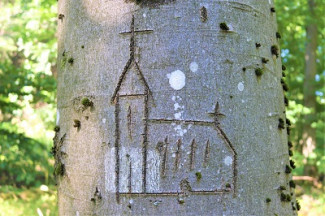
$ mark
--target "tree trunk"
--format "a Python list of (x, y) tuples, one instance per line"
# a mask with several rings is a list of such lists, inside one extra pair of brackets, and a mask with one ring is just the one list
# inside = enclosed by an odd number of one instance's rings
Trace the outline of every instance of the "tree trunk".
[[(315, 4), (314, 0), (309, 0), (308, 3), (309, 7), (310, 17), (307, 21), (306, 34), (307, 41), (306, 45), (305, 58), (305, 68), (304, 93), (304, 106), (310, 109), (311, 113), (304, 115), (303, 136), (303, 153), (306, 158), (309, 156), (316, 147), (316, 129), (311, 125), (315, 120), (316, 99), (315, 90), (316, 92), (315, 83), (315, 78), (317, 70), (316, 67), (316, 61), (317, 39), (317, 25), (315, 22), (316, 18), (315, 11)], [(315, 172), (310, 173), (311, 168), (309, 171), (306, 168), (304, 171), (306, 175), (315, 175)]]
[(55, 167), (58, 183), (59, 215), (287, 215), (296, 214), (294, 210), (296, 204), (292, 186), (289, 162), (285, 116), (284, 94), (281, 85), (282, 74), (276, 32), (275, 12), (271, 1), (245, 0), (240, 2), (226, 1), (170, 0), (138, 1), (71, 1), (59, 0), (58, 107), (57, 123), (60, 128), (56, 134), (54, 147), (56, 162)]

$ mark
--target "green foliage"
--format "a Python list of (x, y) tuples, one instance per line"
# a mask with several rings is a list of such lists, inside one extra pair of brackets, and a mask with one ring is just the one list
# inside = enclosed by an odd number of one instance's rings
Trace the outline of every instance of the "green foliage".
[(33, 188), (29, 189), (23, 188), (18, 188), (10, 186), (0, 186), (0, 215), (3, 216), (12, 215), (16, 216), (37, 215), (41, 215), (54, 216), (58, 215), (57, 205), (56, 190), (54, 187), (48, 187), (43, 185), (39, 188)]
[[(318, 168), (319, 172), (324, 172), (325, 168), (325, 142), (324, 138), (325, 124), (325, 100), (324, 96), (325, 92), (325, 66), (324, 62), (325, 58), (325, 42), (324, 38), (325, 34), (325, 17), (323, 13), (325, 10), (323, 0), (314, 0), (316, 4), (315, 11), (317, 19), (312, 17), (308, 7), (308, 1), (299, 0), (295, 1), (289, 0), (275, 0), (278, 23), (278, 31), (282, 33), (280, 44), (282, 61), (285, 66), (286, 72), (285, 71), (287, 85), (291, 88), (286, 94), (289, 99), (289, 105), (287, 111), (287, 116), (293, 124), (290, 137), (294, 144), (294, 149), (296, 152), (294, 156), (297, 168), (293, 171), (294, 175), (303, 175), (303, 166), (307, 165), (303, 161)], [(315, 94), (317, 103), (315, 109), (309, 109), (303, 105), (304, 98), (303, 91), (303, 85), (305, 80), (304, 71), (305, 64), (304, 63), (306, 47), (306, 27), (308, 23), (315, 23), (318, 27), (318, 31), (317, 64), (317, 74), (313, 83), (316, 88)], [(308, 158), (304, 158), (302, 154), (302, 141), (304, 120), (303, 116), (306, 114), (312, 114), (311, 122), (305, 122), (316, 129), (316, 148)]]
[(10, 184), (19, 186), (24, 185), (39, 185), (42, 183), (50, 181), (49, 175), (52, 171), (53, 160), (49, 156), (49, 151), (53, 134), (49, 128), (53, 128), (56, 91), (55, 71), (56, 49), (56, 41), (55, 37), (56, 27), (56, 0), (26, 0), (22, 1), (16, 0), (0, 1), (0, 4), (0, 114), (0, 184)]

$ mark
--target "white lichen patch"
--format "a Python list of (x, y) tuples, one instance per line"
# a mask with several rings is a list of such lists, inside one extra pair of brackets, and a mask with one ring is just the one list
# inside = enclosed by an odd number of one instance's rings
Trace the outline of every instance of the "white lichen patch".
[(183, 129), (182, 126), (183, 125), (176, 125), (178, 126), (174, 127), (174, 129), (176, 132), (177, 136), (182, 136), (187, 133), (187, 129)]
[(182, 107), (178, 104), (180, 103), (175, 103), (174, 106), (174, 110), (176, 111)]
[(169, 83), (171, 87), (175, 90), (180, 90), (185, 86), (186, 78), (185, 74), (181, 71), (179, 70), (177, 70), (171, 73), (167, 74), (167, 78), (169, 79)]
[(182, 113), (185, 111), (182, 111), (175, 113), (174, 116), (176, 120), (181, 120), (182, 118)]
[(238, 87), (239, 92), (240, 91), (243, 91), (244, 89), (244, 83), (243, 82), (239, 82), (237, 87)]
[(233, 161), (232, 157), (228, 156), (224, 159), (224, 163), (228, 166), (231, 165)]
[(195, 73), (196, 71), (197, 73), (198, 68), (198, 64), (195, 62), (191, 62), (190, 65), (190, 70)]

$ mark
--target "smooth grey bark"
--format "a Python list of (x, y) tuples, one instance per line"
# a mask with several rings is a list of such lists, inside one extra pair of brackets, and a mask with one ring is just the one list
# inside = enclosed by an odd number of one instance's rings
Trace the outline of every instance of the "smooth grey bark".
[(58, 125), (60, 129), (56, 134), (55, 140), (59, 211), (61, 215), (296, 215), (291, 205), (295, 206), (294, 189), (289, 186), (290, 174), (285, 115), (284, 95), (281, 85), (281, 62), (277, 48), (275, 13), (271, 10), (274, 2), (255, 0), (229, 1), (202, 0), (146, 1), (139, 2), (119, 0), (109, 1), (75, 1), (59, 0), (58, 53)]

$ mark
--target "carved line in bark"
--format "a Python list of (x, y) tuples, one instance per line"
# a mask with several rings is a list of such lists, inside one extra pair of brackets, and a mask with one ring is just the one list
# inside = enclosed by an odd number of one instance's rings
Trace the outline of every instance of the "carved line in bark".
[(120, 162), (119, 155), (119, 145), (120, 141), (119, 126), (119, 110), (120, 112), (119, 103), (119, 99), (118, 94), (115, 100), (115, 160), (116, 158), (115, 164), (116, 162), (115, 167), (116, 177), (115, 181), (116, 193), (116, 199), (119, 204), (119, 160)]
[[(156, 192), (154, 193), (130, 193), (132, 194), (126, 193), (120, 193), (120, 195), (124, 195), (139, 196), (148, 196), (152, 195), (157, 196), (155, 195), (164, 196), (177, 196), (182, 192)], [(231, 189), (222, 189), (218, 190), (210, 191), (205, 190), (195, 191), (189, 191), (189, 193), (197, 195), (214, 195), (220, 193), (227, 193), (231, 192)]]
[(132, 111), (130, 105), (128, 106), (127, 121), (127, 126), (129, 138), (132, 140)]
[(131, 193), (132, 191), (132, 163), (129, 155), (127, 155), (129, 160), (129, 173), (128, 182), (129, 180), (128, 187), (128, 192)]
[(149, 110), (148, 103), (149, 89), (146, 89), (145, 92), (144, 101), (145, 105), (144, 116), (144, 126), (143, 143), (143, 176), (142, 180), (143, 184), (143, 191), (146, 192), (146, 185), (147, 159), (147, 154), (148, 136), (148, 122)]
[(210, 145), (209, 138), (206, 143), (205, 154), (204, 155), (204, 159), (203, 166), (206, 167), (208, 163), (210, 152)]
[(215, 127), (220, 134), (226, 142), (232, 151), (233, 153), (233, 176), (234, 176), (233, 180), (233, 184), (234, 188), (233, 187), (234, 195), (236, 194), (237, 175), (237, 153), (233, 145), (230, 141), (227, 136), (221, 128), (219, 122), (216, 122), (216, 123)]
[(248, 4), (238, 2), (222, 1), (217, 1), (218, 4), (222, 5), (226, 5), (231, 7), (232, 8), (241, 10), (247, 12), (252, 13), (254, 12), (264, 16), (267, 16), (264, 13), (258, 10), (252, 6)]
[(162, 177), (165, 177), (167, 166), (168, 149), (168, 137), (166, 137), (164, 143), (164, 153), (162, 163)]
[(138, 64), (135, 60), (134, 53), (135, 55), (135, 33), (150, 33), (154, 31), (152, 30), (141, 30), (135, 31), (134, 20), (134, 16), (132, 16), (131, 27), (130, 31), (128, 32), (123, 32), (119, 34), (131, 34), (130, 43), (130, 57), (126, 64), (120, 77), (116, 88), (115, 89), (114, 93), (111, 99), (111, 102), (114, 103), (116, 99), (116, 97), (124, 79), (131, 66), (132, 63), (134, 63), (138, 74), (139, 75), (141, 80), (145, 86), (148, 91), (149, 95), (151, 95), (151, 92), (149, 87), (142, 73)]
[(182, 143), (181, 139), (178, 139), (177, 142), (177, 150), (175, 154), (176, 154), (175, 159), (175, 163), (174, 170), (177, 171), (178, 169), (181, 157), (181, 147)]
[(191, 148), (190, 157), (189, 161), (190, 159), (190, 170), (192, 171), (194, 169), (195, 159), (195, 154), (197, 146), (194, 138), (191, 143)]

